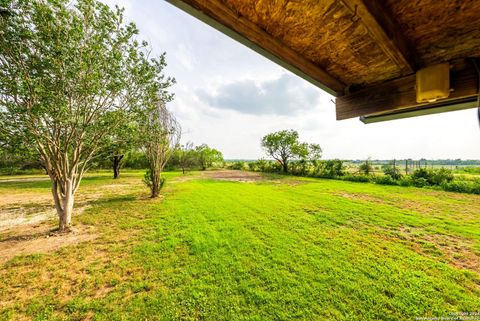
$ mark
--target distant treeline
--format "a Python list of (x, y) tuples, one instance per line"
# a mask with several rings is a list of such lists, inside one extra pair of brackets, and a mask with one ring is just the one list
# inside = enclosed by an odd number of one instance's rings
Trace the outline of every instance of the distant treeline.
[[(422, 158), (420, 159), (394, 159), (398, 166), (404, 165), (406, 161), (409, 164), (416, 164), (420, 163), (422, 167), (426, 165), (429, 166), (480, 166), (480, 160), (466, 159), (467, 160), (459, 159), (437, 159), (433, 160)], [(370, 161), (372, 165), (379, 165), (390, 164), (394, 161), (391, 159), (371, 159)], [(225, 162), (253, 162), (258, 161), (255, 159), (226, 159)], [(364, 159), (360, 160), (360, 159), (351, 160), (345, 159), (342, 161), (346, 163), (359, 164), (366, 162)]]

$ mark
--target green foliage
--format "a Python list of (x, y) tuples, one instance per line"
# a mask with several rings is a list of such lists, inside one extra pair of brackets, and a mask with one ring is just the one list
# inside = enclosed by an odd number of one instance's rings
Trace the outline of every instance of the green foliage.
[(383, 176), (378, 176), (374, 178), (375, 183), (383, 185), (398, 185), (397, 179), (395, 179), (391, 176), (390, 175), (387, 175)]
[(421, 188), (427, 186), (429, 186), (429, 183), (427, 179), (423, 177), (414, 177), (412, 180), (413, 186)]
[(386, 165), (388, 166), (383, 166), (383, 170), (384, 174), (388, 176), (394, 180), (399, 180), (402, 176), (400, 169), (398, 167), (390, 165)]
[(470, 181), (463, 181), (459, 180), (461, 181), (445, 181), (441, 183), (441, 188), (446, 191), (462, 193), (480, 194), (480, 180)]
[[(319, 144), (309, 144), (300, 142), (298, 132), (294, 130), (283, 130), (268, 134), (262, 138), (261, 145), (267, 155), (271, 157), (281, 164), (284, 173), (288, 173), (290, 168), (297, 172), (305, 172), (307, 167), (306, 161), (317, 162), (321, 157), (322, 151)], [(297, 166), (289, 166), (289, 162), (293, 159), (304, 161), (300, 170)]]
[(205, 144), (203, 144), (196, 147), (195, 150), (197, 154), (199, 164), (200, 164), (202, 170), (206, 170), (207, 168), (211, 167), (215, 164), (223, 163), (224, 161), (223, 155), (220, 151), (210, 147)]
[(135, 169), (144, 169), (148, 167), (148, 161), (146, 158), (145, 154), (139, 150), (133, 150), (129, 152), (128, 151), (124, 165), (126, 168)]
[(398, 180), (398, 185), (406, 187), (411, 186), (413, 186), (413, 181), (411, 177), (411, 176), (408, 175), (403, 177)]
[(426, 186), (430, 185), (433, 186), (437, 185), (438, 186), (445, 182), (451, 182), (454, 178), (454, 177), (450, 170), (443, 168), (437, 169), (433, 169), (421, 168), (416, 170), (415, 170), (413, 174), (411, 175), (415, 186), (420, 187)]
[(152, 101), (169, 101), (173, 96), (166, 91), (175, 81), (164, 76), (163, 70), (166, 65), (164, 54), (157, 58), (150, 57), (148, 43), (137, 41), (138, 31), (134, 23), (124, 23), (123, 10), (117, 7), (113, 9), (97, 0), (80, 0), (72, 2), (66, 0), (44, 1), (19, 0), (11, 2), (10, 14), (0, 15), (0, 140), (18, 141), (35, 150), (51, 179), (53, 197), (60, 223), (60, 230), (69, 226), (74, 196), (85, 172), (92, 164), (92, 159), (107, 148), (109, 144), (118, 146), (120, 134), (114, 132), (134, 116), (145, 115), (145, 108), (152, 105)]
[(342, 161), (338, 159), (334, 159), (332, 160), (328, 160), (318, 163), (318, 164), (314, 171), (314, 176), (329, 178), (331, 178), (340, 177), (345, 175), (345, 170), (344, 166), (343, 161)]
[(183, 170), (196, 169), (200, 169), (205, 170), (211, 167), (220, 168), (224, 166), (224, 161), (222, 153), (216, 149), (212, 148), (205, 144), (200, 145), (195, 147), (190, 141), (189, 143), (177, 147), (167, 165), (171, 169), (179, 169)]
[[(236, 170), (245, 170), (247, 168), (247, 164), (243, 161), (236, 161), (229, 165), (229, 168)], [(250, 162), (249, 165), (251, 164)], [(250, 166), (249, 167), (250, 169)]]
[(308, 176), (308, 175), (310, 171), (310, 163), (305, 159), (299, 159), (301, 160), (291, 161), (289, 164), (289, 172), (294, 175), (303, 176)]
[(366, 160), (366, 161), (359, 166), (359, 171), (362, 173), (366, 175), (370, 175), (374, 170), (369, 159)]
[[(147, 187), (152, 188), (153, 184), (153, 177), (152, 172), (150, 169), (146, 169), (148, 170), (144, 173), (143, 180), (144, 183)], [(166, 182), (166, 178), (162, 176), (161, 178), (160, 176), (159, 191), (160, 191), (164, 186)]]

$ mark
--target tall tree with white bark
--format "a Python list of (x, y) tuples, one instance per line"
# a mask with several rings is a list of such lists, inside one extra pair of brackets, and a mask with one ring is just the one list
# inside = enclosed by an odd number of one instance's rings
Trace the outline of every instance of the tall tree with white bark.
[(135, 40), (138, 31), (134, 24), (125, 24), (123, 20), (123, 10), (118, 8), (113, 9), (95, 0), (78, 0), (74, 2), (63, 0), (7, 0), (8, 12), (0, 14), (0, 130), (4, 136), (19, 138), (32, 144), (39, 154), (51, 181), (51, 189), (59, 221), (59, 231), (70, 229), (75, 193), (92, 159), (101, 148), (105, 136), (125, 120), (145, 99), (146, 88), (167, 88), (172, 80), (163, 77), (162, 69), (165, 65), (164, 56), (157, 60), (148, 60), (147, 43)]

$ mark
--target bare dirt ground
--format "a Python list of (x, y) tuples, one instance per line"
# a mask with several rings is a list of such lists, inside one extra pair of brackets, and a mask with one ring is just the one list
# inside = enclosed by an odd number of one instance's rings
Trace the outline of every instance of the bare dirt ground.
[(399, 230), (397, 238), (410, 244), (416, 252), (433, 258), (438, 259), (437, 251), (442, 253), (445, 260), (451, 265), (457, 268), (464, 269), (468, 269), (476, 272), (480, 272), (480, 256), (472, 250), (474, 247), (474, 242), (468, 239), (450, 235), (440, 234), (429, 234), (424, 231), (423, 228), (417, 228), (402, 226)]
[(202, 177), (220, 180), (230, 181), (249, 182), (254, 182), (263, 180), (267, 180), (267, 178), (259, 173), (255, 172), (251, 172), (236, 170), (216, 170), (214, 171), (207, 171), (202, 173)]
[[(56, 221), (57, 216), (50, 191), (45, 189), (39, 190), (32, 189), (20, 190), (14, 189), (10, 190), (6, 189), (0, 196), (0, 265), (17, 255), (26, 254), (32, 254), (53, 252), (65, 246), (91, 240), (98, 236), (90, 228), (83, 226), (77, 226), (69, 233), (59, 233), (55, 231), (57, 222)], [(116, 196), (125, 194), (142, 182), (129, 181), (115, 182), (100, 187), (96, 186), (82, 186), (76, 196), (74, 212), (74, 217), (80, 215), (96, 201), (111, 194)], [(27, 178), (4, 179), (0, 180), (0, 184), (4, 182), (31, 182), (45, 180), (44, 178), (31, 177)]]
[(28, 225), (17, 227), (7, 230), (0, 240), (0, 264), (5, 262), (18, 255), (47, 253), (55, 251), (65, 246), (80, 243), (86, 241), (92, 240), (97, 237), (92, 228), (83, 226), (74, 228), (68, 233), (57, 233), (50, 223), (45, 222), (40, 224), (32, 225)]

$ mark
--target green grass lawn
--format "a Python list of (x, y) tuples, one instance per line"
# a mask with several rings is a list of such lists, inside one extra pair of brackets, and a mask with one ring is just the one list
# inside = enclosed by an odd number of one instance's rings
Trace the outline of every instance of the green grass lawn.
[[(141, 182), (142, 172), (130, 172), (115, 182), (107, 175), (90, 175), (82, 184), (79, 194), (107, 191), (91, 202), (82, 215), (74, 217), (75, 226), (93, 226), (97, 237), (93, 240), (65, 247), (53, 253), (18, 256), (4, 263), (0, 271), (0, 320), (321, 320), (413, 320), (417, 317), (439, 317), (462, 311), (480, 312), (480, 196), (421, 189), (318, 179), (278, 177), (254, 182), (240, 182), (216, 180), (193, 173), (184, 178), (178, 173), (167, 173), (168, 179), (161, 199), (151, 200)], [(17, 193), (28, 195), (49, 194), (48, 181), (24, 182), (0, 182), (0, 198)], [(113, 184), (126, 188), (108, 190)]]

